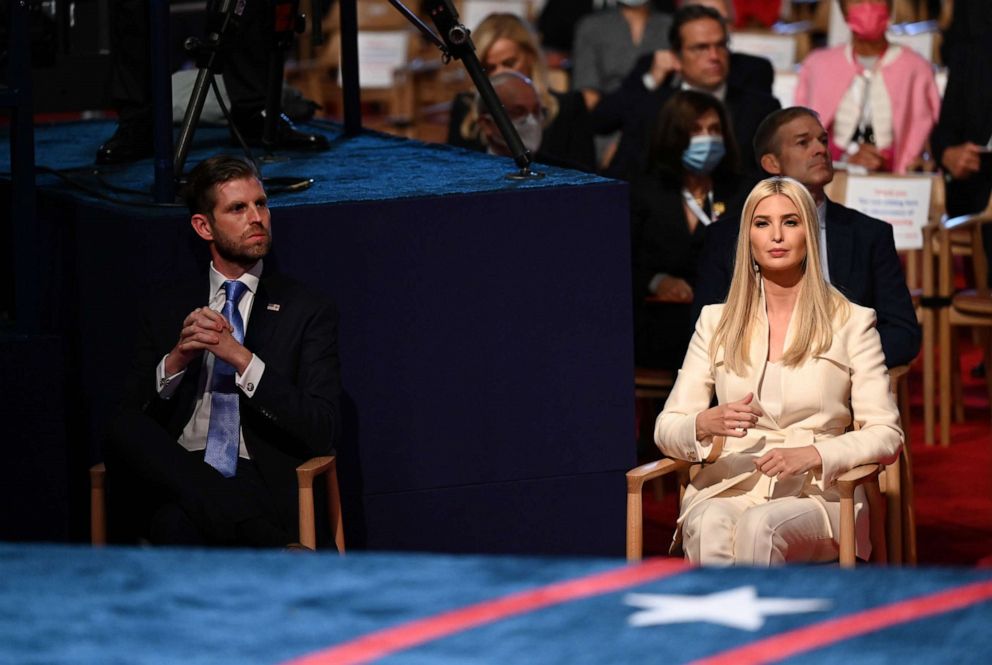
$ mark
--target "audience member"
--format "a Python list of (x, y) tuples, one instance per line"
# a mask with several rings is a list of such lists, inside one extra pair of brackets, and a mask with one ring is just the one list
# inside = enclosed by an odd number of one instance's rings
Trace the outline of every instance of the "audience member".
[[(988, 205), (992, 189), (992, 66), (992, 45), (988, 44), (992, 24), (992, 5), (985, 0), (958, 1), (954, 7), (954, 18), (949, 34), (957, 40), (947, 49), (949, 70), (947, 87), (942, 102), (939, 121), (930, 138), (934, 156), (947, 177), (946, 206), (948, 214), (954, 216), (981, 211)], [(992, 258), (992, 228), (987, 226), (982, 230), (986, 255)], [(988, 277), (992, 287), (992, 271)]]
[(911, 49), (887, 42), (886, 33), (892, 0), (841, 0), (840, 6), (852, 33), (852, 42), (812, 52), (802, 63), (795, 96), (796, 103), (817, 110), (829, 132), (831, 157), (874, 171), (907, 172), (919, 163), (928, 137), (938, 117), (940, 102), (931, 64)]
[[(482, 21), (472, 35), (479, 59), (490, 76), (507, 71), (516, 71), (531, 80), (538, 93), (543, 111), (541, 115), (541, 144), (544, 156), (582, 170), (591, 171), (595, 169), (595, 156), (589, 114), (579, 93), (557, 93), (549, 89), (547, 68), (536, 37), (530, 27), (520, 18), (511, 14), (492, 14)], [(485, 147), (480, 139), (480, 128), (473, 104), (473, 93), (462, 93), (453, 100), (448, 135), (448, 144), (483, 151)]]
[(671, 44), (680, 77), (678, 87), (662, 86), (648, 92), (639, 76), (628, 76), (619, 90), (603, 98), (593, 113), (594, 129), (600, 134), (622, 129), (622, 135), (617, 151), (606, 173), (611, 176), (627, 179), (643, 169), (649, 130), (663, 104), (679, 89), (692, 89), (711, 94), (724, 102), (733, 120), (734, 135), (741, 150), (743, 169), (754, 170), (754, 160), (750, 145), (756, 128), (764, 117), (781, 106), (772, 95), (728, 84), (729, 59), (727, 26), (723, 17), (711, 7), (692, 5), (681, 8), (676, 12), (670, 33)]
[(339, 372), (337, 354), (337, 315), (333, 306), (298, 283), (262, 265), (271, 245), (270, 211), (256, 168), (240, 159), (218, 155), (199, 164), (190, 172), (187, 198), (193, 231), (207, 244), (212, 259), (207, 275), (141, 298), (135, 354), (120, 415), (115, 422), (105, 449), (113, 520), (126, 515), (124, 531), (159, 544), (283, 546), (299, 539), (295, 468), (311, 456), (331, 454), (338, 428)]
[[(792, 107), (772, 113), (760, 126), (754, 138), (754, 149), (765, 172), (794, 178), (805, 185), (815, 200), (821, 236), (819, 244), (823, 277), (854, 303), (875, 309), (886, 362), (889, 367), (910, 363), (920, 349), (921, 333), (895, 247), (891, 225), (829, 200), (823, 188), (832, 181), (834, 172), (829, 153), (827, 133), (815, 112), (803, 107)], [(733, 272), (738, 229), (736, 212), (728, 211), (724, 221), (711, 225), (700, 257), (694, 307), (696, 313), (705, 305), (723, 302), (727, 298)]]
[[(691, 563), (705, 565), (770, 565), (795, 562), (820, 562), (836, 559), (839, 553), (840, 497), (835, 484), (838, 476), (860, 464), (894, 462), (904, 441), (898, 411), (893, 399), (873, 311), (850, 302), (822, 277), (817, 208), (807, 189), (793, 179), (776, 177), (760, 182), (749, 195), (739, 221), (730, 220), (739, 227), (731, 294), (725, 304), (705, 307), (673, 390), (656, 422), (655, 441), (666, 456), (695, 462), (707, 460), (685, 490), (679, 522), (684, 554)], [(856, 554), (867, 560), (871, 550), (866, 498), (859, 488), (855, 506)], [(718, 406), (709, 407), (715, 394)]]
[[(544, 113), (537, 90), (531, 81), (521, 74), (512, 70), (506, 70), (494, 75), (490, 80), (499, 99), (523, 144), (530, 152), (534, 161), (567, 168), (579, 168), (586, 165), (577, 165), (544, 151), (542, 139), (542, 119)], [(480, 141), (490, 155), (513, 156), (492, 116), (481, 97), (477, 95), (473, 111), (477, 119), (480, 131)]]
[[(538, 20), (537, 27), (542, 36), (542, 45), (548, 50), (570, 55), (573, 50), (575, 33), (577, 24), (586, 14), (617, 5), (617, 0), (546, 0)], [(673, 9), (673, 0), (652, 0), (653, 7), (663, 13), (671, 13)]]
[(631, 190), (632, 254), (634, 262), (635, 362), (640, 367), (675, 369), (681, 364), (692, 331), (691, 308), (697, 261), (707, 227), (720, 216), (740, 185), (738, 149), (732, 133), (725, 131), (730, 125), (724, 106), (714, 96), (694, 91), (679, 91), (662, 108), (654, 129), (646, 171), (633, 182)]
[[(771, 95), (774, 79), (774, 70), (772, 64), (767, 58), (731, 51), (729, 55), (729, 70), (727, 78), (728, 86), (739, 88), (748, 88)], [(662, 84), (677, 87), (681, 79), (678, 68), (679, 62), (671, 51), (665, 50), (641, 56), (627, 77), (633, 80), (640, 80), (648, 91), (653, 90)], [(728, 0), (681, 0), (679, 7), (694, 5), (707, 6), (718, 12), (728, 23), (732, 21), (733, 7)]]
[(647, 0), (621, 0), (615, 8), (606, 9), (582, 18), (576, 29), (573, 56), (573, 89), (582, 91), (588, 108), (594, 108), (602, 95), (616, 90), (635, 63), (638, 57), (668, 47), (671, 16), (656, 11)]
[[(153, 150), (150, 60), (149, 13), (147, 0), (115, 0), (111, 4), (110, 19), (112, 53), (111, 92), (118, 115), (118, 124), (114, 134), (98, 149), (95, 160), (99, 165), (134, 161), (151, 155)], [(272, 41), (273, 8), (269, 2), (249, 2), (246, 6), (242, 17), (223, 39), (223, 79), (231, 104), (232, 120), (247, 142), (261, 143), (264, 127), (264, 110), (267, 92), (269, 57)], [(308, 150), (326, 150), (329, 146), (325, 136), (298, 131), (284, 115), (277, 123), (277, 144), (282, 148)]]

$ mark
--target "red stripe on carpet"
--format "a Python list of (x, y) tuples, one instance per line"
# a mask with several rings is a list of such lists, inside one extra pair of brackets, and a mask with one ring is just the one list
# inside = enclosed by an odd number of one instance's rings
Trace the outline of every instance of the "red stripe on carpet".
[(936, 615), (949, 612), (992, 599), (992, 581), (986, 581), (960, 587), (934, 594), (891, 604), (787, 632), (706, 658), (695, 661), (692, 665), (740, 665), (775, 662), (805, 652), (874, 631)]
[(284, 665), (352, 665), (367, 662), (469, 629), (554, 605), (612, 592), (677, 574), (689, 569), (689, 565), (680, 559), (653, 559), (640, 564), (546, 586), (465, 607), (368, 634), (355, 640), (289, 662)]

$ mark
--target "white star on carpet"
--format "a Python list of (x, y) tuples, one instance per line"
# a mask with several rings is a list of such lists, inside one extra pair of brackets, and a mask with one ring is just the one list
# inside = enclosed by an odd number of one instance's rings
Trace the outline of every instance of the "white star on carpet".
[(766, 616), (804, 613), (827, 610), (831, 605), (830, 600), (822, 599), (758, 598), (755, 586), (745, 586), (701, 596), (632, 593), (625, 596), (624, 603), (642, 609), (628, 617), (628, 624), (637, 627), (676, 623), (703, 622), (723, 625), (744, 630), (755, 631), (763, 627)]

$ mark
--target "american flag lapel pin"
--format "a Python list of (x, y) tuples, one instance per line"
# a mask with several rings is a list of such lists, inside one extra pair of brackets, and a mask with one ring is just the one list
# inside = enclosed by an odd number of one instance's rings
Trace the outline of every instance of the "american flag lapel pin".
[(281, 305), (276, 303), (269, 303), (267, 306), (267, 310), (276, 312), (280, 311)]

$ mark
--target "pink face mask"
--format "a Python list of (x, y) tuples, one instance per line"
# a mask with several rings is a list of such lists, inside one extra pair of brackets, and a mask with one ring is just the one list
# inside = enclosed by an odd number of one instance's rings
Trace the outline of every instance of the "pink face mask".
[(873, 41), (880, 39), (885, 33), (889, 20), (889, 11), (886, 3), (867, 2), (854, 5), (849, 8), (847, 14), (847, 22), (853, 34), (862, 39)]

